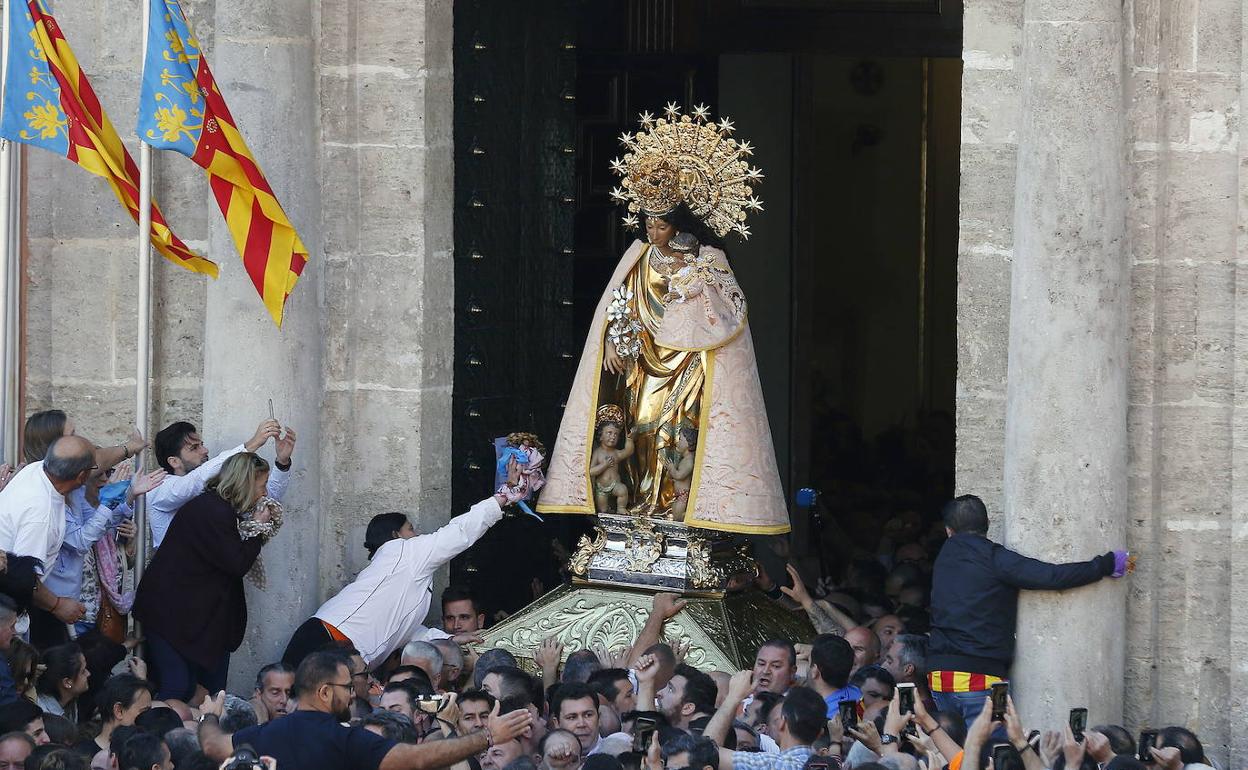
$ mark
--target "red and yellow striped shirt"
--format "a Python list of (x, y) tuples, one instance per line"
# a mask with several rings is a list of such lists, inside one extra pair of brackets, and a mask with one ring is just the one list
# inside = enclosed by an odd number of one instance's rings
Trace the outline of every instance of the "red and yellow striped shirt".
[(968, 673), (957, 671), (933, 671), (928, 673), (928, 682), (931, 692), (944, 692), (955, 693), (987, 691), (994, 684), (1006, 681), (1001, 678), (989, 675)]

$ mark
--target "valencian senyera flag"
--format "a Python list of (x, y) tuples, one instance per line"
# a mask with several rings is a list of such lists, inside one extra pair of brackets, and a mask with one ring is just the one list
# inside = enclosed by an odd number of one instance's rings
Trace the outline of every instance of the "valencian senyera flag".
[[(137, 223), (139, 217), (138, 192), (139, 170), (109, 120), (45, 0), (16, 0), (6, 3), (9, 58), (5, 81), (0, 136), (12, 141), (34, 145), (62, 156), (109, 181), (115, 194)], [(151, 244), (168, 260), (195, 272), (217, 276), (217, 265), (189, 249), (168, 227), (157, 205), (152, 206)]]
[(150, 3), (150, 23), (137, 128), (141, 139), (156, 148), (178, 151), (208, 171), (210, 185), (249, 276), (274, 321), (281, 326), (284, 305), (307, 262), (308, 253), (239, 132), (177, 0), (143, 0)]

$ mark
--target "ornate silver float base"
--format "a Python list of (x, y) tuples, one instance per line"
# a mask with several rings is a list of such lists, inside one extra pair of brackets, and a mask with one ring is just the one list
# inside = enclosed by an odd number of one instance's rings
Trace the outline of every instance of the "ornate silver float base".
[[(564, 645), (565, 654), (598, 645), (615, 652), (631, 645), (649, 617), (653, 591), (617, 587), (577, 585), (560, 587), (483, 633), (484, 648), (499, 647), (512, 653), (531, 672), (536, 670), (532, 654), (543, 639), (554, 636)], [(752, 666), (758, 646), (771, 638), (808, 639), (815, 633), (805, 615), (789, 611), (755, 590), (718, 596), (689, 596), (686, 608), (665, 624), (665, 641), (690, 643), (688, 663), (703, 670), (734, 671)]]
[(600, 513), (593, 538), (584, 535), (570, 561), (571, 573), (581, 581), (605, 586), (632, 587), (723, 595), (731, 586), (749, 584), (757, 567), (749, 554), (749, 544), (736, 542), (728, 533), (688, 527), (682, 523), (660, 519)]

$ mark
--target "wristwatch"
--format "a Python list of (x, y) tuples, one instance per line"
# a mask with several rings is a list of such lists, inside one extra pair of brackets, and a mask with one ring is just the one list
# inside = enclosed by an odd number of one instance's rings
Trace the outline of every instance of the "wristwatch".
[(898, 736), (890, 734), (884, 734), (880, 735), (880, 741), (882, 745), (888, 745), (899, 742)]

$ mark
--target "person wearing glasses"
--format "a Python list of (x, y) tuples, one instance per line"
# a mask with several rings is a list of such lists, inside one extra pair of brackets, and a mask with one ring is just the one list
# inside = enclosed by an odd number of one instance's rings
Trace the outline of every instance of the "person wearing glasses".
[(251, 574), (253, 580), (262, 581), (263, 571), (257, 564), (261, 549), (280, 523), (280, 507), (265, 496), (270, 464), (255, 453), (242, 452), (228, 458), (200, 495), (187, 502), (179, 516), (174, 517), (165, 538), (139, 583), (133, 608), (134, 617), (143, 624), (154, 681), (159, 681), (158, 700), (190, 700), (198, 685), (213, 693), (226, 687), (230, 654), (240, 646), (247, 626), (247, 610), (243, 578)]
[(39, 561), (33, 565), (38, 579), (32, 597), (32, 620), (42, 612), (49, 624), (70, 624), (82, 618), (83, 606), (74, 599), (59, 597), (44, 584), (44, 578), (51, 573), (61, 549), (66, 527), (66, 497), (85, 484), (91, 472), (97, 469), (94, 445), (81, 436), (60, 436), (52, 441), (43, 460), (27, 464), (0, 492), (0, 550), (15, 557), (33, 557)]

